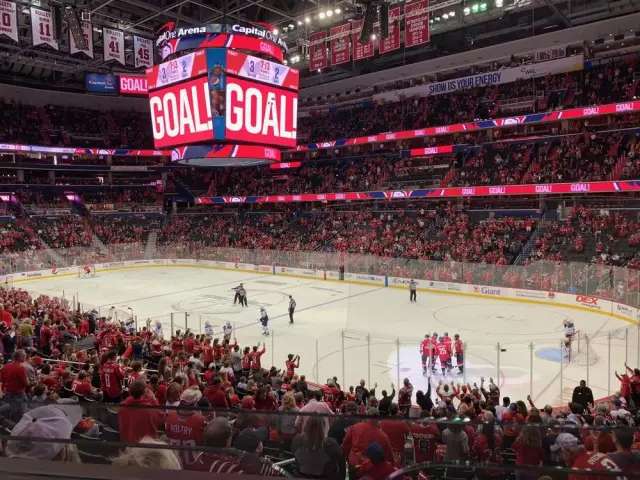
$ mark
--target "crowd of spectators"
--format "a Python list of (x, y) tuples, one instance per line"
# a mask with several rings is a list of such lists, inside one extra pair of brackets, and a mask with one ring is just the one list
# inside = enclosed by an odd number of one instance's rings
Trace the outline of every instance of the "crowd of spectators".
[(397, 154), (365, 154), (307, 161), (299, 168), (287, 171), (274, 171), (267, 167), (237, 168), (225, 168), (201, 173), (190, 171), (173, 175), (172, 180), (177, 179), (195, 195), (222, 196), (273, 195), (297, 193), (325, 193), (381, 190), (410, 187), (492, 185), (581, 181), (635, 178), (640, 170), (637, 153), (640, 134), (626, 129), (600, 132), (586, 132), (546, 138), (542, 137), (516, 143), (509, 141), (498, 141), (477, 145), (460, 146), (456, 153), (425, 158), (403, 159)]
[(143, 112), (128, 111), (122, 110), (104, 111), (56, 105), (47, 105), (43, 107), (37, 107), (0, 98), (0, 142), (73, 147), (140, 148), (153, 148), (148, 116)]
[(511, 263), (535, 228), (536, 219), (498, 218), (474, 218), (450, 205), (432, 210), (421, 209), (413, 210), (394, 209), (385, 211), (365, 209), (345, 211), (322, 210), (311, 212), (298, 212), (294, 210), (239, 216), (231, 214), (189, 215), (173, 216), (163, 229), (159, 238), (161, 243), (186, 242), (210, 246), (283, 250), (310, 250), (367, 254), (385, 257), (494, 263), (505, 265)]
[(404, 96), (400, 101), (363, 101), (356, 104), (319, 111), (311, 110), (308, 116), (301, 117), (299, 126), (300, 136), (305, 142), (316, 142), (370, 135), (384, 132), (405, 130), (491, 118), (506, 113), (510, 115), (544, 112), (556, 109), (603, 104), (608, 102), (629, 100), (638, 94), (638, 82), (634, 79), (640, 65), (636, 56), (619, 59), (581, 71), (538, 78), (533, 80), (524, 80), (506, 85), (477, 88), (433, 96)]
[(535, 248), (531, 256), (531, 260), (542, 259), (561, 261), (573, 261), (580, 260), (598, 264), (619, 266), (627, 265), (635, 269), (640, 265), (637, 248), (640, 243), (640, 237), (637, 232), (640, 225), (636, 214), (632, 211), (599, 210), (589, 209), (579, 206), (569, 210), (564, 220), (545, 222), (542, 235), (535, 240)]
[[(437, 476), (440, 463), (463, 477), (501, 478), (504, 467), (516, 468), (518, 478), (540, 478), (536, 467), (564, 467), (590, 471), (593, 479), (598, 471), (616, 471), (628, 478), (640, 474), (640, 432), (636, 430), (640, 401), (640, 370), (624, 366), (619, 393), (596, 402), (585, 381), (575, 388), (568, 406), (538, 408), (531, 399), (511, 399), (500, 384), (482, 378), (472, 385), (426, 379), (427, 391), (416, 390), (409, 380), (382, 390), (363, 381), (354, 386), (341, 385), (335, 376), (318, 385), (306, 380), (307, 359), (292, 352), (283, 366), (265, 363), (266, 345), (239, 346), (233, 331), (220, 338), (180, 331), (167, 337), (154, 324), (137, 330), (128, 318), (122, 321), (72, 309), (66, 300), (44, 296), (33, 298), (23, 290), (0, 288), (0, 420), (4, 429), (13, 436), (36, 437), (41, 441), (7, 441), (3, 454), (9, 457), (77, 463), (81, 462), (233, 474), (283, 475), (282, 467), (275, 467), (273, 460), (289, 460), (288, 473), (301, 477), (343, 480), (348, 470), (350, 478), (382, 479), (402, 467), (428, 461), (424, 474)], [(142, 446), (122, 449), (111, 447), (99, 440), (116, 440)], [(82, 439), (83, 443), (54, 443), (71, 439)], [(167, 448), (145, 449), (149, 444)]]
[(591, 181), (628, 178), (632, 178), (637, 171), (638, 133), (621, 131), (619, 132), (585, 133), (553, 138), (542, 142), (521, 143), (517, 144), (505, 143), (489, 144), (462, 155), (453, 161), (443, 183), (447, 186), (491, 185)]
[(146, 243), (149, 233), (153, 230), (159, 230), (162, 221), (162, 217), (157, 215), (131, 214), (133, 215), (102, 215), (93, 217), (91, 226), (93, 233), (99, 237), (102, 242), (110, 244), (131, 243)]

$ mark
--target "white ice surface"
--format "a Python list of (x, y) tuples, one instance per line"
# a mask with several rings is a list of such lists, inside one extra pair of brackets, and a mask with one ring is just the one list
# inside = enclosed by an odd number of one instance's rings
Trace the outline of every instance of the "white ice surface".
[[(78, 298), (83, 307), (96, 306), (104, 314), (112, 305), (121, 310), (132, 309), (142, 326), (147, 318), (163, 322), (165, 337), (170, 333), (170, 313), (174, 311), (174, 328), (185, 330), (185, 312), (189, 312), (186, 323), (198, 333), (208, 319), (218, 329), (228, 319), (234, 326), (241, 346), (266, 341), (266, 363), (273, 362), (282, 369), (287, 353), (299, 353), (302, 358), (300, 372), (310, 379), (322, 382), (334, 375), (347, 387), (363, 378), (388, 389), (399, 378), (409, 377), (417, 389), (426, 389), (427, 379), (423, 377), (417, 346), (425, 333), (459, 333), (467, 344), (465, 376), (455, 375), (444, 380), (480, 382), (480, 376), (497, 378), (498, 366), (497, 342), (501, 345), (499, 365), (502, 393), (514, 399), (524, 399), (531, 389), (536, 403), (565, 403), (578, 380), (587, 376), (596, 396), (603, 396), (619, 387), (612, 370), (622, 370), (625, 359), (635, 365), (638, 349), (638, 329), (622, 321), (594, 313), (559, 307), (443, 294), (418, 293), (418, 303), (410, 304), (407, 291), (317, 280), (186, 267), (156, 267), (98, 273), (95, 278), (64, 277), (52, 279), (35, 279), (17, 286), (38, 293)], [(543, 349), (559, 349), (562, 336), (562, 321), (571, 318), (579, 331), (597, 337), (590, 346), (591, 367), (564, 364), (537, 356)], [(244, 282), (248, 294), (249, 308), (234, 307), (232, 287)], [(265, 339), (257, 322), (259, 306), (265, 306), (270, 317), (273, 334)], [(288, 326), (288, 294), (293, 295), (297, 303), (294, 326)], [(612, 339), (609, 350), (606, 332), (629, 327), (628, 339), (618, 332)], [(432, 376), (432, 383), (437, 384), (440, 376)]]

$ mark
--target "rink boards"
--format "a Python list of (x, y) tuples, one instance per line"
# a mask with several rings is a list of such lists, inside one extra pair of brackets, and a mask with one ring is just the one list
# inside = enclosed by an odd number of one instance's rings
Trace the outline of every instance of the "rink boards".
[[(549, 305), (580, 310), (608, 316), (634, 324), (639, 324), (639, 309), (635, 307), (594, 296), (512, 288), (508, 287), (480, 285), (415, 279), (418, 291), (452, 295), (457, 295), (527, 303)], [(409, 278), (370, 274), (345, 272), (341, 281), (339, 271), (295, 268), (277, 265), (259, 265), (221, 261), (190, 259), (154, 259), (111, 262), (94, 265), (97, 272), (102, 272), (159, 267), (179, 267), (204, 268), (269, 275), (277, 275), (300, 278), (311, 278), (331, 282), (349, 283), (408, 290)], [(68, 277), (77, 275), (80, 266), (57, 268), (55, 273), (50, 269), (16, 273), (0, 276), (0, 283), (12, 284), (42, 280)]]

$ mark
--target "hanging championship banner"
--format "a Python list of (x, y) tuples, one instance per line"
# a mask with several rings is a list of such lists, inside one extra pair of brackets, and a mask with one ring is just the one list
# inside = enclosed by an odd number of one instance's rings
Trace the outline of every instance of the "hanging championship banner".
[(94, 58), (93, 45), (93, 35), (92, 24), (89, 22), (81, 22), (82, 33), (86, 41), (87, 48), (86, 49), (78, 47), (72, 34), (69, 31), (70, 51), (71, 54), (82, 53), (90, 57), (90, 58)]
[(309, 40), (310, 47), (309, 50), (309, 70), (317, 70), (325, 68), (328, 66), (328, 60), (326, 44), (327, 32), (323, 31), (321, 32), (316, 32), (310, 35)]
[(428, 12), (429, 0), (418, 0), (405, 3), (404, 11), (405, 13), (405, 47), (409, 48), (429, 42), (430, 38), (429, 23), (429, 14)]
[(53, 18), (50, 11), (34, 7), (30, 7), (31, 14), (32, 36), (33, 45), (36, 46), (44, 44), (48, 45), (57, 50), (58, 50), (58, 43), (54, 36), (54, 31)]
[(142, 37), (134, 36), (134, 65), (136, 68), (143, 67), (153, 67), (153, 44), (152, 40)]
[(363, 20), (354, 20), (351, 25), (353, 56), (353, 60), (356, 61), (367, 58), (372, 57), (375, 51), (374, 43), (371, 39), (365, 43), (360, 43), (359, 38), (364, 22)]
[(351, 24), (349, 23), (342, 25), (330, 28), (331, 61), (331, 65), (336, 65), (346, 63), (350, 61), (350, 51), (351, 51), (349, 43)]
[(18, 42), (17, 13), (16, 4), (10, 1), (0, 0), (0, 35), (4, 35), (16, 42)]
[(124, 32), (119, 30), (104, 27), (103, 30), (103, 39), (104, 61), (114, 60), (125, 66), (124, 36)]
[(401, 10), (400, 5), (389, 9), (388, 28), (388, 34), (387, 38), (383, 38), (380, 35), (379, 46), (379, 53), (382, 55), (400, 48), (400, 24)]

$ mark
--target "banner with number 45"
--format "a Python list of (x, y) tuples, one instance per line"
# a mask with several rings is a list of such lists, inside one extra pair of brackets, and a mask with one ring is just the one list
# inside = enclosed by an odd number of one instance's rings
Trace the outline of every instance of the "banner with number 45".
[(144, 67), (153, 67), (153, 44), (152, 40), (142, 37), (134, 36), (134, 64), (135, 68)]

